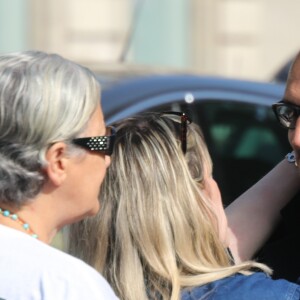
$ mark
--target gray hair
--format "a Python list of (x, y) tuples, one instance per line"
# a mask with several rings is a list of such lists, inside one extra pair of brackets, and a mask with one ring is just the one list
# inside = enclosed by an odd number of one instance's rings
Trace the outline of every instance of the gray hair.
[(46, 165), (45, 154), (50, 144), (59, 141), (69, 141), (83, 131), (100, 101), (100, 87), (93, 73), (87, 69), (63, 58), (58, 55), (34, 51), (28, 51), (0, 56), (0, 202), (20, 206), (39, 193), (46, 178), (41, 172), (41, 168)]

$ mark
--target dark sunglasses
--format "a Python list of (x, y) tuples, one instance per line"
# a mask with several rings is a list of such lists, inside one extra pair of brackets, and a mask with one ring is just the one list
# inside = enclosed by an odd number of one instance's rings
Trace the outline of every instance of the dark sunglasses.
[(192, 122), (190, 118), (186, 115), (187, 114), (183, 112), (165, 111), (167, 112), (162, 112), (162, 115), (170, 115), (179, 116), (180, 118), (180, 134), (181, 148), (184, 154), (186, 153), (187, 147), (187, 125), (191, 123)]
[(76, 138), (72, 140), (72, 143), (86, 149), (91, 151), (95, 151), (99, 153), (107, 155), (111, 155), (113, 151), (114, 144), (116, 131), (114, 127), (110, 126), (111, 127), (107, 127), (107, 134), (109, 135), (103, 136), (86, 137), (82, 138)]
[(297, 120), (300, 115), (300, 106), (286, 102), (284, 101), (286, 100), (281, 100), (281, 101), (272, 105), (272, 108), (277, 119), (282, 126), (287, 129), (295, 129)]

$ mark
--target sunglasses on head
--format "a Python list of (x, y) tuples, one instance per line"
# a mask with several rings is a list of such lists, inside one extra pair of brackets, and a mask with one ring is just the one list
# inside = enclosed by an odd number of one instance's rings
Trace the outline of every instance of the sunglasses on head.
[(300, 115), (300, 106), (286, 102), (285, 101), (287, 100), (281, 100), (281, 101), (272, 105), (272, 108), (277, 119), (282, 126), (287, 129), (295, 129), (297, 120)]
[(101, 154), (107, 155), (111, 155), (113, 151), (114, 144), (116, 131), (114, 127), (110, 126), (111, 127), (107, 127), (106, 132), (107, 130), (107, 135), (103, 136), (86, 137), (82, 138), (76, 138), (72, 140), (72, 143), (81, 147), (88, 150), (97, 152)]
[(180, 117), (180, 134), (181, 148), (184, 154), (186, 153), (187, 147), (187, 125), (191, 123), (192, 122), (190, 118), (188, 117), (186, 113), (182, 112), (166, 111), (167, 112), (163, 112), (162, 115), (171, 115)]

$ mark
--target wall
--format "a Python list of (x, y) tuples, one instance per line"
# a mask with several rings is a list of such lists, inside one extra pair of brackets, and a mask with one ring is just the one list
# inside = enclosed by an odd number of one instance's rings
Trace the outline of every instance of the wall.
[(193, 0), (193, 17), (194, 23), (192, 27), (194, 39), (194, 43), (191, 57), (196, 68), (210, 74), (216, 74), (234, 77), (264, 80), (269, 80), (280, 67), (300, 49), (300, 37), (297, 29), (300, 25), (299, 10), (300, 12), (300, 2), (296, 0), (291, 0), (287, 2), (282, 0)]
[(85, 61), (88, 63), (102, 61), (114, 61), (118, 59), (122, 50), (122, 46), (126, 36), (127, 27), (129, 26), (130, 16), (130, 8), (129, 1), (124, 0), (44, 0), (31, 0), (30, 6), (33, 12), (33, 17), (31, 21), (32, 35), (32, 45), (36, 48), (47, 51), (58, 52), (74, 60), (81, 61)]
[[(126, 41), (130, 42), (125, 59), (129, 62), (150, 65), (168, 66), (179, 68), (189, 68), (200, 73), (262, 80), (270, 80), (275, 71), (300, 49), (300, 36), (297, 31), (300, 26), (300, 0), (216, 0), (21, 0), (1, 0), (0, 5), (0, 52), (14, 51), (32, 48), (58, 53), (91, 67), (100, 63), (112, 64), (119, 61), (126, 48)], [(133, 34), (129, 36), (131, 25)]]

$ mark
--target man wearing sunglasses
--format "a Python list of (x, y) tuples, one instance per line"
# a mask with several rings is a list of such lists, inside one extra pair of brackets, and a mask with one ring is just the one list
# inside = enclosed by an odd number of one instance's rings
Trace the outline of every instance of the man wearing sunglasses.
[[(291, 280), (292, 279), (300, 276), (300, 262), (299, 258), (300, 248), (300, 237), (299, 233), (300, 223), (300, 194), (298, 193), (282, 211), (281, 214), (283, 218), (283, 226), (281, 228), (284, 234), (282, 239), (270, 244), (266, 251), (266, 263), (272, 266), (279, 277), (284, 277)], [(287, 80), (285, 92), (282, 100), (272, 105), (272, 108), (278, 121), (288, 132), (288, 138), (293, 151), (286, 156), (288, 161), (295, 164), (299, 169), (300, 159), (300, 81), (300, 51), (291, 66)], [(299, 188), (300, 186), (300, 176), (299, 178)]]
[(291, 157), (292, 160), (294, 158), (296, 164), (298, 164), (300, 157), (300, 123), (299, 119), (300, 111), (300, 51), (294, 61), (291, 67), (288, 77), (284, 96), (282, 100), (272, 106), (274, 112), (277, 118), (280, 123), (284, 128), (288, 129), (288, 135), (289, 141), (295, 153), (295, 157)]

